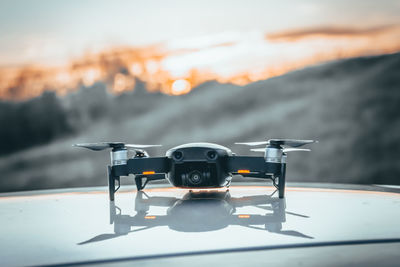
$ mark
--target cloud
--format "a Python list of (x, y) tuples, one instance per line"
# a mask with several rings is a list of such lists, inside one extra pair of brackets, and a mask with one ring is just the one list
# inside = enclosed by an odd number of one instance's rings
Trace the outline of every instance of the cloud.
[[(134, 89), (136, 79), (144, 81), (148, 90), (155, 92), (172, 93), (173, 85), (177, 80), (184, 80), (193, 87), (210, 80), (241, 84), (264, 79), (285, 73), (285, 72), (312, 64), (334, 59), (395, 52), (399, 51), (400, 25), (389, 25), (372, 28), (321, 27), (281, 32), (266, 36), (263, 31), (255, 30), (251, 32), (232, 32), (190, 37), (141, 47), (125, 46), (113, 46), (93, 52), (89, 51), (82, 56), (73, 58), (67, 63), (54, 66), (41, 64), (11, 68), (0, 68), (0, 99), (9, 99), (22, 100), (37, 96), (46, 90), (54, 90), (63, 95), (83, 85), (88, 87), (97, 82), (103, 82), (112, 93), (119, 93)], [(346, 35), (352, 38), (341, 38)]]
[(317, 27), (302, 29), (298, 29), (280, 32), (265, 35), (267, 40), (281, 40), (290, 41), (317, 36), (332, 37), (350, 37), (371, 36), (375, 36), (381, 34), (386, 33), (390, 31), (399, 29), (399, 25), (384, 25), (380, 26), (367, 28), (361, 28), (343, 27), (327, 26)]

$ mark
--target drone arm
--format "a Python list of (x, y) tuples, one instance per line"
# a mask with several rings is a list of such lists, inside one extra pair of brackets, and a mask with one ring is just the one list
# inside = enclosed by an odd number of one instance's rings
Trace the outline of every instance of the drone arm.
[(169, 158), (165, 157), (151, 157), (147, 158), (135, 158), (128, 160), (127, 164), (128, 172), (132, 174), (146, 174), (146, 172), (163, 173), (168, 173), (171, 167), (171, 161)]
[(266, 168), (265, 164), (265, 160), (263, 157), (245, 156), (230, 156), (232, 157), (228, 157), (227, 164), (227, 168), (228, 172), (233, 173), (255, 173), (264, 172)]
[(272, 179), (274, 186), (278, 189), (279, 193), (279, 199), (284, 197), (285, 184), (286, 162), (268, 162), (264, 157), (244, 156), (231, 156), (227, 158), (227, 172), (234, 174), (239, 174), (245, 177), (263, 178)]
[(126, 164), (122, 165), (117, 165), (113, 166), (114, 175), (119, 176), (125, 176), (130, 174), (139, 175), (144, 175), (161, 174), (169, 172), (170, 168), (170, 159), (166, 157), (150, 157), (146, 158), (137, 158), (129, 159)]
[(232, 156), (227, 158), (227, 169), (229, 173), (236, 174), (240, 174), (247, 177), (269, 178), (271, 175), (280, 173), (282, 165), (286, 165), (283, 163), (277, 163), (267, 162), (264, 157), (246, 156)]
[[(120, 176), (127, 176), (134, 173), (136, 185), (139, 190), (143, 189), (147, 182), (151, 180), (158, 180), (165, 179), (165, 174), (169, 172), (171, 163), (169, 158), (165, 157), (147, 157), (143, 158), (134, 158), (127, 160), (126, 164), (110, 166), (108, 167), (109, 192), (110, 200), (113, 201), (115, 192), (119, 189)], [(142, 180), (143, 177), (147, 177), (147, 180), (143, 185)], [(115, 188), (115, 181), (118, 181), (118, 186), (119, 187)]]

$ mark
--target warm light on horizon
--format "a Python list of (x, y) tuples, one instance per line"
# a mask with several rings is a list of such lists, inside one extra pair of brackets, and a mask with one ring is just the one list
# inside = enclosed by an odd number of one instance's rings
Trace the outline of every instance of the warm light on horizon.
[(190, 82), (184, 79), (178, 79), (173, 82), (171, 86), (171, 94), (176, 95), (180, 95), (185, 94), (189, 92), (190, 92), (191, 88)]
[(222, 83), (231, 83), (242, 85), (276, 76), (314, 64), (336, 59), (396, 52), (400, 50), (399, 38), (400, 34), (400, 27), (391, 26), (371, 29), (334, 29), (330, 28), (306, 29), (267, 35), (262, 32), (234, 33), (215, 35), (208, 35), (183, 41), (142, 47), (114, 47), (95, 53), (87, 53), (83, 57), (71, 60), (69, 64), (57, 66), (28, 66), (0, 68), (0, 99), (22, 100), (37, 96), (46, 90), (52, 90), (62, 95), (78, 89), (82, 86), (90, 87), (97, 82), (105, 83), (110, 92), (117, 94), (133, 90), (137, 80), (143, 81), (149, 91), (175, 95), (180, 95), (188, 93), (199, 84), (212, 80)]

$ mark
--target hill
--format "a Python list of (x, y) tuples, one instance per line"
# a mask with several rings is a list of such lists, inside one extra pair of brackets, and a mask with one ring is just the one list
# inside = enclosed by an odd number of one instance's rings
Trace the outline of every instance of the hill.
[[(98, 84), (92, 88), (84, 88), (59, 100), (64, 110), (63, 121), (64, 132), (53, 135), (45, 141), (35, 142), (35, 146), (11, 153), (3, 153), (0, 159), (0, 170), (2, 177), (0, 184), (0, 191), (77, 186), (106, 185), (105, 166), (109, 161), (108, 153), (98, 153), (72, 148), (71, 144), (79, 142), (118, 140), (135, 143), (163, 143), (163, 148), (149, 150), (150, 154), (163, 153), (172, 146), (191, 141), (203, 141), (214, 142), (232, 147), (235, 152), (251, 154), (246, 147), (232, 146), (235, 141), (263, 140), (267, 138), (293, 138), (316, 139), (321, 142), (313, 147), (312, 153), (294, 153), (289, 155), (288, 181), (309, 181), (351, 183), (367, 183), (400, 184), (400, 144), (399, 140), (400, 123), (400, 53), (370, 57), (347, 59), (310, 67), (277, 77), (243, 86), (212, 82), (204, 83), (184, 96), (170, 96), (144, 92), (145, 85), (138, 83), (135, 91), (118, 96), (110, 96), (103, 85)], [(10, 139), (2, 142), (18, 142)]]

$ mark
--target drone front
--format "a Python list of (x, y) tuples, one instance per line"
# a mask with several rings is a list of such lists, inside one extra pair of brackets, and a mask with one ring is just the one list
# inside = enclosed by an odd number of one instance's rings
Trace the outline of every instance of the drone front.
[[(173, 186), (181, 188), (214, 188), (229, 187), (233, 175), (241, 175), (245, 177), (250, 177), (264, 179), (270, 179), (279, 192), (279, 199), (284, 197), (287, 152), (296, 151), (309, 151), (309, 149), (302, 149), (298, 147), (315, 142), (311, 140), (273, 139), (267, 141), (243, 143), (236, 143), (241, 145), (255, 146), (266, 145), (265, 148), (250, 149), (255, 152), (263, 152), (264, 156), (237, 156), (228, 148), (220, 145), (209, 143), (191, 143), (182, 145), (169, 149), (164, 157), (150, 157), (144, 149), (155, 145), (147, 145), (127, 144), (120, 142), (112, 142), (81, 144), (74, 145), (97, 151), (111, 148), (111, 164), (108, 168), (109, 200), (114, 201), (114, 195), (120, 186), (120, 177), (133, 174), (138, 191), (143, 190), (148, 182), (154, 180), (167, 179)], [(134, 156), (129, 158), (127, 150), (134, 150)], [(117, 181), (118, 187), (114, 187)]]
[(229, 186), (232, 178), (226, 167), (226, 161), (228, 157), (232, 156), (232, 152), (227, 148), (219, 145), (207, 143), (191, 143), (172, 148), (166, 152), (166, 157), (169, 158), (171, 163), (169, 172), (167, 174), (167, 178), (172, 185), (183, 188), (196, 188), (200, 187), (207, 188), (211, 188)]

